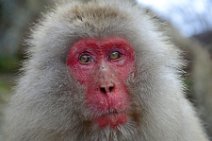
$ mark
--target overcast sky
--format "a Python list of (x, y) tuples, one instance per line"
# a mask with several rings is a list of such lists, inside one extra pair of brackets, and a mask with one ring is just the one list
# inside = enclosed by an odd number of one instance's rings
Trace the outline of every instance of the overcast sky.
[(211, 0), (157, 0), (159, 1), (153, 0), (138, 0), (141, 4), (149, 8), (153, 9), (153, 10), (164, 18), (167, 19), (172, 22), (174, 26), (180, 30), (182, 34), (186, 36), (190, 36), (193, 34), (197, 34), (209, 28), (212, 29), (212, 4)]

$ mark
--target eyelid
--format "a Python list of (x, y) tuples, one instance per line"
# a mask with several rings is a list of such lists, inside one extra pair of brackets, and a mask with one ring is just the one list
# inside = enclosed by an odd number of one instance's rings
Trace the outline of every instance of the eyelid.
[(79, 57), (83, 55), (88, 55), (92, 57), (93, 59), (94, 57), (93, 58), (94, 54), (88, 51), (81, 51), (80, 53), (79, 51), (77, 56)]
[(116, 52), (116, 51), (120, 53), (121, 54), (125, 53), (124, 52), (124, 49), (117, 47), (113, 47), (115, 48), (111, 49), (109, 53)]
[(85, 54), (91, 54), (91, 52), (87, 51), (83, 51), (79, 53), (80, 55)]

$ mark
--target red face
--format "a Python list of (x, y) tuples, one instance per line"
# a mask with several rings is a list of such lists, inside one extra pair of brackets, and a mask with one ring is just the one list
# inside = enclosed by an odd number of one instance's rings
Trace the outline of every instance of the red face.
[(129, 42), (122, 38), (116, 37), (114, 38), (109, 38), (98, 40), (93, 38), (85, 39), (80, 40), (73, 45), (70, 50), (68, 56), (67, 60), (67, 64), (70, 69), (71, 75), (85, 87), (85, 101), (86, 105), (92, 114), (93, 116), (93, 121), (99, 125), (99, 127), (103, 128), (107, 126), (114, 128), (122, 124), (126, 123), (128, 119), (127, 112), (129, 108), (130, 97), (129, 96), (127, 87), (126, 82), (129, 76), (134, 70), (135, 59), (134, 56), (134, 50), (131, 46)]

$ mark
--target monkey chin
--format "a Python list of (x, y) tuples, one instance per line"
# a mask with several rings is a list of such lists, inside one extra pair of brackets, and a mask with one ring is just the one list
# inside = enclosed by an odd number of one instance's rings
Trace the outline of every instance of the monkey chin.
[(99, 117), (95, 120), (96, 122), (100, 128), (111, 127), (109, 128), (115, 129), (119, 126), (125, 124), (128, 120), (127, 114), (125, 113), (108, 113), (110, 114), (105, 114)]

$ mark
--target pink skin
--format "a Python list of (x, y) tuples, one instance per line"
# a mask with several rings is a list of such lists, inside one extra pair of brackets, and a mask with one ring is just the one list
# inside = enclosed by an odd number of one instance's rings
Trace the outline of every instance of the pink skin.
[[(130, 99), (127, 91), (126, 82), (130, 73), (134, 71), (135, 58), (134, 57), (134, 50), (128, 41), (122, 38), (116, 37), (111, 38), (107, 38), (99, 40), (94, 38), (82, 39), (75, 43), (71, 48), (68, 55), (67, 60), (67, 65), (70, 69), (70, 74), (86, 88), (85, 102), (93, 115), (93, 121), (98, 124), (101, 129), (107, 126), (114, 128), (128, 121), (127, 112), (129, 108), (129, 103)], [(86, 60), (85, 58), (81, 60), (84, 55), (90, 59)], [(115, 51), (116, 56), (113, 56)], [(116, 54), (118, 52), (119, 55)], [(111, 58), (112, 52), (113, 54)]]

